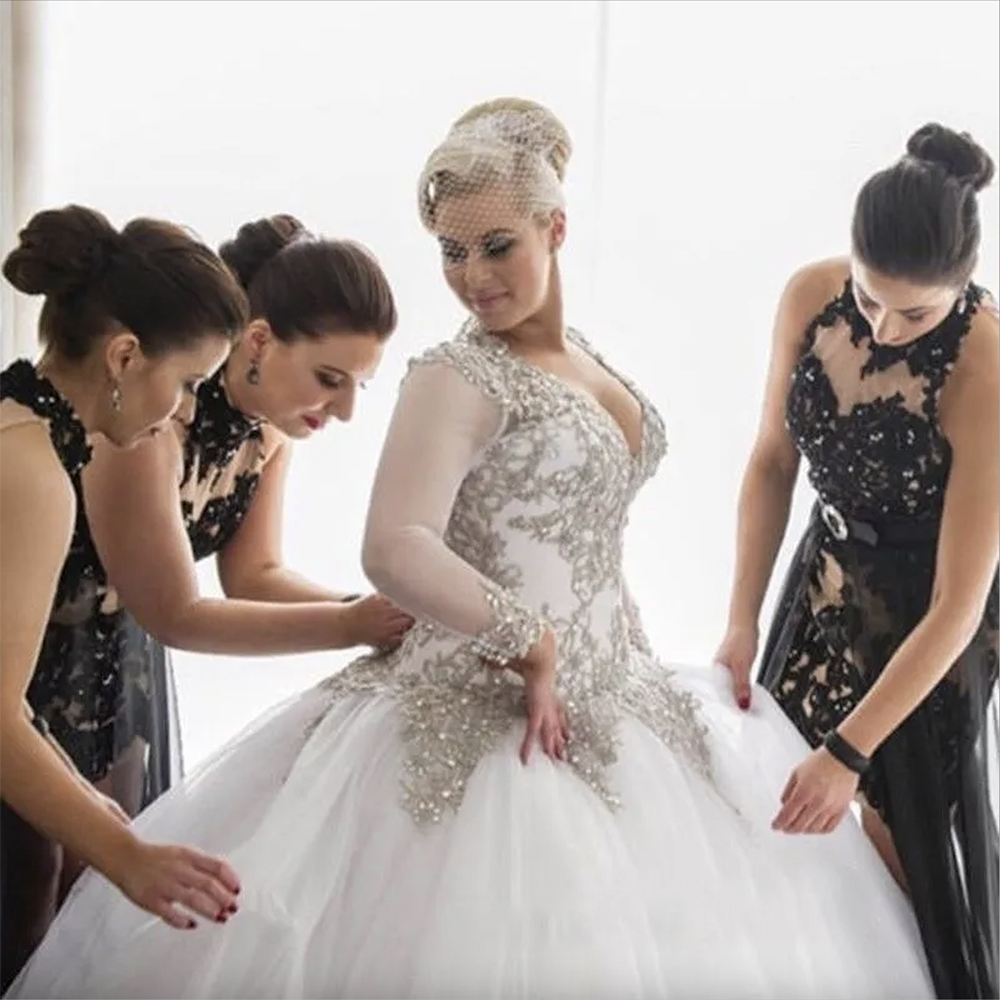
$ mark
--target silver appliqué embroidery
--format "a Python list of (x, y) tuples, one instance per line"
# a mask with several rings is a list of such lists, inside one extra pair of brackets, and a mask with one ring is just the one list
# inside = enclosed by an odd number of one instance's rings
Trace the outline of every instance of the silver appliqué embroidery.
[[(696, 698), (672, 686), (669, 671), (653, 658), (636, 608), (621, 578), (622, 537), (631, 501), (666, 453), (662, 418), (631, 382), (621, 379), (643, 406), (643, 428), (641, 453), (633, 457), (618, 426), (596, 400), (511, 354), (504, 342), (467, 324), (456, 339), (432, 349), (410, 364), (450, 364), (502, 408), (501, 431), (460, 487), (444, 540), (450, 548), (492, 582), (485, 596), (496, 616), (493, 625), (475, 637), (457, 636), (431, 622), (419, 622), (396, 651), (362, 657), (323, 683), (330, 705), (351, 694), (385, 692), (398, 702), (405, 755), (401, 802), (419, 824), (437, 822), (460, 806), (469, 779), (479, 763), (525, 715), (522, 680), (512, 672), (489, 667), (524, 655), (548, 624), (557, 636), (557, 686), (571, 729), (568, 764), (613, 809), (621, 803), (606, 777), (618, 754), (616, 730), (623, 712), (639, 719), (702, 776), (711, 779), (710, 753)], [(516, 564), (507, 551), (507, 538), (525, 537), (567, 568), (571, 594), (564, 607), (532, 609), (521, 598), (530, 568)], [(604, 361), (574, 332), (573, 339), (602, 365)]]

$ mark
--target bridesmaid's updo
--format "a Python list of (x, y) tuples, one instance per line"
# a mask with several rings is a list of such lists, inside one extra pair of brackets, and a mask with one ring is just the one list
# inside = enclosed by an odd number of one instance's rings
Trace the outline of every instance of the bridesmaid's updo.
[(13, 287), (26, 294), (45, 296), (39, 327), (41, 342), (67, 359), (79, 360), (87, 356), (99, 338), (109, 333), (128, 329), (138, 340), (145, 355), (153, 357), (192, 346), (207, 335), (235, 336), (246, 323), (246, 300), (242, 290), (217, 255), (185, 229), (168, 222), (145, 218), (133, 219), (120, 232), (99, 211), (72, 205), (36, 213), (19, 235), (19, 245), (4, 259), (3, 274)]
[(233, 238), (222, 245), (219, 253), (248, 294), (251, 318), (265, 318), (275, 336), (288, 343), (300, 337), (317, 338), (338, 333), (373, 333), (386, 340), (397, 325), (397, 311), (391, 287), (378, 262), (368, 250), (352, 241), (324, 239), (312, 235), (297, 218), (287, 214), (279, 214), (243, 224)]
[(906, 279), (921, 285), (961, 286), (968, 281), (976, 265), (981, 235), (977, 196), (994, 178), (994, 164), (988, 153), (969, 136), (934, 123), (919, 128), (908, 141), (906, 155), (896, 163), (872, 176), (861, 189), (856, 202), (852, 230), (853, 253), (868, 267), (886, 276)]

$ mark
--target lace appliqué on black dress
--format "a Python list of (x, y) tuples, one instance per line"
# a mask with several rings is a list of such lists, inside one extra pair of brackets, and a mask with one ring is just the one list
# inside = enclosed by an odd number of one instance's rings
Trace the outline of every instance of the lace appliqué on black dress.
[(63, 466), (71, 477), (77, 477), (92, 455), (92, 449), (87, 441), (86, 432), (69, 403), (48, 379), (40, 375), (32, 364), (25, 360), (17, 360), (0, 374), (0, 400), (9, 398), (24, 406), (48, 422), (50, 438)]
[[(82, 488), (77, 474), (74, 479), (78, 505), (76, 530), (28, 695), (29, 702), (88, 781), (100, 782), (130, 750), (145, 745), (143, 787), (136, 795), (138, 807), (146, 804), (167, 788), (179, 771), (175, 697), (166, 649), (121, 608), (97, 553), (85, 518)], [(241, 447), (248, 441), (259, 443), (261, 428), (230, 406), (217, 376), (200, 388), (191, 425), (186, 430), (184, 457), (185, 488), (198, 486), (203, 494), (212, 491), (228, 465), (242, 461)], [(204, 501), (196, 518), (189, 500), (181, 504), (196, 559), (217, 552), (234, 534), (252, 500), (259, 477), (258, 448), (252, 448), (252, 470), (236, 470), (235, 488)]]
[[(199, 488), (215, 493), (225, 472), (247, 443), (252, 441), (263, 455), (263, 435), (260, 422), (245, 415), (230, 403), (223, 384), (223, 370), (199, 388), (194, 420), (186, 429), (181, 491), (197, 483)], [(197, 517), (191, 500), (182, 498), (182, 511), (195, 558), (199, 560), (220, 551), (234, 535), (251, 504), (259, 482), (260, 468), (258, 463), (252, 463), (251, 467), (237, 473), (229, 490), (213, 496), (205, 504)]]
[(49, 380), (40, 375), (32, 364), (25, 360), (17, 360), (0, 374), (0, 399), (12, 399), (47, 421), (51, 441), (61, 463), (72, 481), (78, 500), (74, 530), (67, 559), (58, 582), (55, 603), (57, 607), (77, 591), (89, 572), (90, 566), (86, 520), (79, 500), (80, 492), (79, 486), (80, 474), (92, 457), (92, 449), (87, 440), (86, 431), (68, 402)]
[[(971, 285), (945, 320), (927, 335), (899, 348), (874, 344), (869, 325), (857, 310), (850, 284), (810, 325), (787, 398), (787, 425), (809, 466), (809, 478), (823, 505), (832, 505), (839, 516), (874, 527), (881, 537), (876, 545), (838, 534), (823, 517), (815, 516), (794, 558), (763, 656), (760, 678), (813, 747), (855, 707), (929, 607), (934, 581), (936, 547), (952, 456), (939, 422), (939, 399), (977, 310), (989, 301), (986, 291)], [(972, 642), (930, 696), (880, 749), (861, 790), (890, 826), (904, 866), (937, 987), (943, 996), (996, 996), (996, 906), (985, 899), (996, 885), (996, 830), (989, 807), (983, 743), (998, 661), (998, 586), (995, 578), (984, 617)]]

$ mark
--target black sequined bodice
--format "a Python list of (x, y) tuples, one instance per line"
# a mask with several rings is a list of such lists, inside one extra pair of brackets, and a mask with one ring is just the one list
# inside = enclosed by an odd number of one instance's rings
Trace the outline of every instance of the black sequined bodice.
[(855, 518), (939, 517), (951, 463), (951, 449), (939, 426), (939, 398), (984, 291), (972, 284), (940, 326), (906, 345), (891, 347), (875, 344), (869, 324), (857, 309), (849, 280), (840, 296), (827, 305), (809, 326), (801, 358), (795, 368), (787, 401), (787, 425), (809, 466), (809, 480), (823, 500)]

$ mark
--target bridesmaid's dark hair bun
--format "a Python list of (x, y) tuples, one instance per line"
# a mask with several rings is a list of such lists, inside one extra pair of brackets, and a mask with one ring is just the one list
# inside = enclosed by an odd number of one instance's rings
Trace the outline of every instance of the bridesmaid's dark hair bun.
[(960, 287), (970, 280), (978, 259), (981, 231), (977, 193), (991, 182), (995, 170), (992, 158), (968, 135), (931, 122), (918, 129), (907, 142), (907, 153), (894, 164), (874, 174), (863, 186), (857, 197), (852, 225), (852, 253), (868, 267), (890, 278), (901, 278), (920, 285)]
[(977, 193), (989, 185), (994, 177), (995, 167), (990, 155), (966, 133), (959, 133), (937, 123), (929, 123), (916, 131), (909, 139), (906, 149), (908, 154), (917, 160), (940, 165), (946, 173), (963, 183), (970, 184)]
[(391, 287), (377, 260), (367, 249), (352, 241), (327, 239), (315, 236), (296, 218), (284, 213), (244, 223), (233, 238), (221, 246), (220, 255), (247, 291), (251, 318), (265, 319), (275, 337), (288, 343), (303, 337), (319, 338), (342, 333), (373, 334), (384, 339), (394, 331), (398, 316)]
[(82, 290), (105, 274), (114, 254), (122, 248), (122, 241), (118, 232), (102, 214), (82, 206), (69, 206), (64, 208), (42, 211), (35, 215), (20, 233), (18, 246), (9, 254), (3, 265), (3, 274), (17, 290), (29, 295), (64, 296)]
[(87, 207), (74, 205), (37, 212), (19, 234), (19, 243), (3, 262), (3, 276), (21, 293), (45, 296), (39, 323), (40, 341), (69, 360), (83, 359), (106, 334), (128, 329), (138, 340), (145, 355), (152, 357), (189, 348), (208, 336), (235, 337), (247, 321), (247, 298), (231, 272), (212, 250), (183, 227), (162, 220), (135, 218), (119, 232), (103, 214)]
[(264, 266), (295, 240), (309, 235), (303, 224), (290, 214), (280, 214), (246, 223), (240, 227), (234, 238), (223, 243), (219, 251), (221, 257), (237, 277), (244, 289), (249, 289), (254, 280)]

